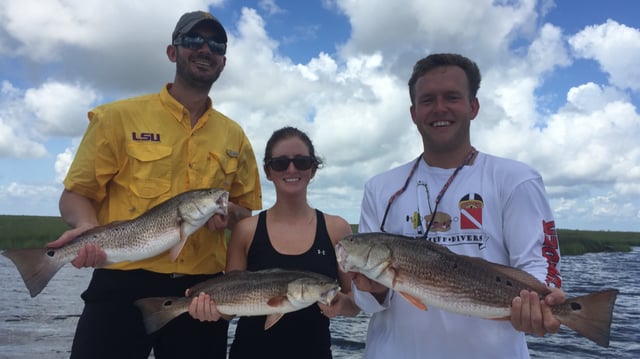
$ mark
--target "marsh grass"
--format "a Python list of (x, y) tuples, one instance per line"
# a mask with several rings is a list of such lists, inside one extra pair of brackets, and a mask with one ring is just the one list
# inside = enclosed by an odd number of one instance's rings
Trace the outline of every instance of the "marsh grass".
[[(69, 228), (60, 217), (0, 215), (0, 248), (4, 249), (17, 248), (35, 248), (42, 247), (47, 243), (58, 238), (60, 234)], [(625, 252), (630, 251), (632, 246), (640, 246), (640, 232), (599, 231), (567, 230), (557, 229), (560, 242), (561, 255), (576, 255), (591, 252)], [(352, 224), (352, 230), (357, 233), (357, 225)]]
[(35, 248), (42, 247), (49, 242), (57, 239), (59, 235), (69, 228), (60, 217), (36, 216), (0, 215), (0, 248), (6, 249), (13, 248)]

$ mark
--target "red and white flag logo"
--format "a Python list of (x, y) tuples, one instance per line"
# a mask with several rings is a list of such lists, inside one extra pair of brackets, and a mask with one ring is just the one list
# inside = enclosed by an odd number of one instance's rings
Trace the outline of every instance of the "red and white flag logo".
[(477, 194), (470, 194), (466, 195), (459, 201), (460, 215), (460, 223), (461, 229), (482, 229), (482, 213), (484, 204), (481, 195)]

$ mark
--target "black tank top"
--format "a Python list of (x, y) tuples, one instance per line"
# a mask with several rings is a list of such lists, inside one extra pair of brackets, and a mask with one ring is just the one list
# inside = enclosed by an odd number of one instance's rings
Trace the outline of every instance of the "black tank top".
[[(230, 359), (255, 358), (332, 358), (330, 347), (331, 340), (329, 326), (329, 319), (320, 313), (319, 307), (315, 304), (295, 312), (285, 314), (275, 325), (268, 330), (264, 331), (265, 316), (247, 317), (241, 317), (238, 322), (230, 352)], [(254, 237), (248, 252), (247, 261), (247, 269), (252, 271), (271, 268), (296, 269), (312, 271), (337, 279), (337, 262), (334, 248), (330, 239), (326, 226), (323, 213), (316, 209), (317, 224), (314, 242), (308, 251), (299, 255), (287, 255), (277, 252), (273, 247), (269, 238), (266, 226), (266, 211), (260, 212)]]

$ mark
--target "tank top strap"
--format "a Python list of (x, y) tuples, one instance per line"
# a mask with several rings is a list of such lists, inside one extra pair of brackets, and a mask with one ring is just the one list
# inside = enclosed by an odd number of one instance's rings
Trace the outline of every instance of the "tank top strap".
[(265, 210), (264, 210), (259, 213), (258, 217), (258, 221), (256, 225), (256, 229), (253, 240), (254, 241), (258, 238), (268, 238), (268, 236), (266, 218), (267, 211)]
[(328, 231), (326, 224), (325, 218), (323, 212), (317, 209), (316, 210), (316, 221), (317, 219), (316, 234), (313, 246), (321, 248), (327, 248), (327, 246), (333, 248)]

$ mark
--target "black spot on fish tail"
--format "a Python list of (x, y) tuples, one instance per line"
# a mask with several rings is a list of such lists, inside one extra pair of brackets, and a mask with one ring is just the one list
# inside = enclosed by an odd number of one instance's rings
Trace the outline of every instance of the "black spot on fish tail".
[(54, 257), (55, 253), (55, 250), (48, 250), (46, 253), (46, 255), (50, 257)]
[(570, 305), (571, 309), (575, 311), (577, 310), (581, 310), (582, 309), (582, 305), (579, 303), (575, 302), (571, 302)]
[(162, 304), (164, 307), (168, 307), (173, 305), (173, 300), (167, 300), (162, 303)]

